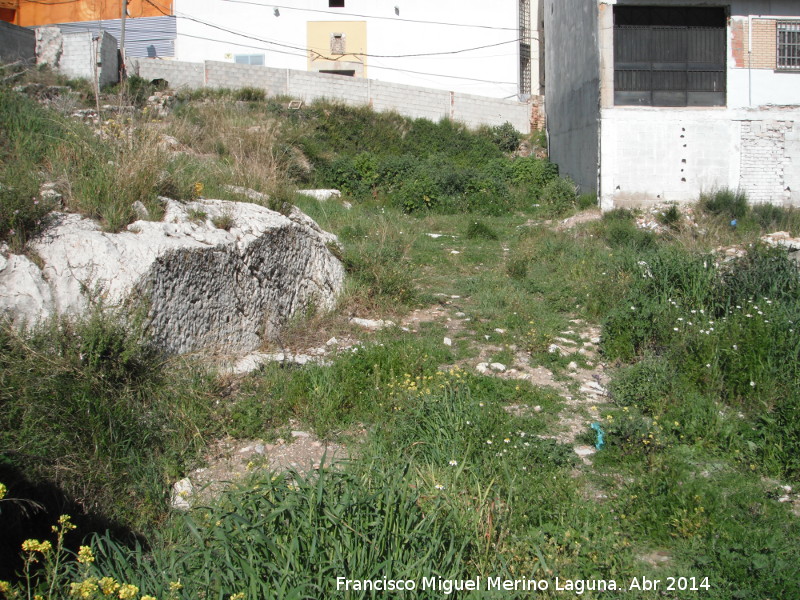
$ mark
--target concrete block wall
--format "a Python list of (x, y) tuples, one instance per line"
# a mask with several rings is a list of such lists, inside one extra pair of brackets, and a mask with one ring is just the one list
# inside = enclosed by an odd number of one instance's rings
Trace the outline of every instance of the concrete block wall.
[(205, 83), (204, 65), (200, 63), (194, 63), (155, 59), (142, 60), (138, 59), (127, 59), (128, 73), (134, 73), (147, 80), (164, 79), (175, 89), (196, 89), (204, 87)]
[(15, 62), (20, 61), (33, 63), (35, 60), (35, 35), (34, 31), (8, 23), (4, 21), (0, 21), (0, 62)]
[(404, 85), (375, 80), (371, 85), (371, 100), (373, 109), (377, 111), (392, 111), (411, 118), (425, 118), (434, 121), (438, 121), (443, 118), (451, 118), (451, 100), (452, 92)]
[(83, 32), (62, 35), (62, 53), (57, 68), (60, 72), (68, 77), (75, 78), (87, 78), (91, 80), (94, 78), (94, 69), (93, 64), (95, 60), (93, 39), (91, 32)]
[(522, 133), (530, 133), (532, 117), (531, 104), (374, 80), (303, 71), (211, 61), (192, 63), (152, 59), (135, 59), (130, 61), (129, 71), (149, 80), (164, 79), (174, 88), (186, 87), (192, 89), (207, 87), (235, 89), (250, 87), (264, 90), (271, 96), (283, 95), (309, 102), (320, 99), (334, 100), (354, 106), (371, 105), (376, 111), (393, 111), (412, 118), (425, 118), (435, 121), (448, 117), (472, 127), (483, 125), (499, 125), (509, 121)]
[(36, 30), (36, 54), (38, 63), (47, 64), (68, 77), (88, 79), (92, 81), (97, 80), (100, 86), (116, 83), (119, 79), (119, 67), (117, 45), (117, 40), (106, 31), (98, 35), (89, 31), (69, 33), (64, 33), (57, 27), (43, 27)]

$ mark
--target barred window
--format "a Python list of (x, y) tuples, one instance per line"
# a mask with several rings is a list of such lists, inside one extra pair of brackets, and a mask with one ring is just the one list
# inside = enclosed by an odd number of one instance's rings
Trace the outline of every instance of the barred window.
[(674, 106), (724, 106), (726, 102), (726, 62), (727, 52), (726, 17), (724, 8), (669, 7), (665, 6), (614, 6), (614, 75), (615, 105)]
[(779, 21), (777, 24), (777, 70), (800, 70), (800, 21)]

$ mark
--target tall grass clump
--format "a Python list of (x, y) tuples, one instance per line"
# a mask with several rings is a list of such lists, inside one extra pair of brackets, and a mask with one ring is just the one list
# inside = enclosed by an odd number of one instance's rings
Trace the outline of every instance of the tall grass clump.
[(698, 205), (701, 210), (709, 214), (721, 216), (732, 219), (738, 219), (744, 217), (748, 210), (747, 195), (742, 191), (736, 191), (728, 189), (723, 189), (701, 194)]
[(0, 329), (0, 368), (3, 384), (0, 394), (0, 446), (6, 466), (33, 483), (45, 482), (57, 486), (85, 510), (134, 527), (147, 527), (163, 516), (169, 480), (177, 476), (203, 440), (198, 431), (213, 432), (215, 420), (211, 415), (210, 382), (200, 373), (165, 362), (133, 325), (126, 324), (116, 317), (98, 312), (84, 321), (57, 320), (25, 334), (6, 324)]
[[(407, 468), (375, 462), (361, 469), (337, 470), (323, 467), (308, 478), (291, 473), (254, 478), (245, 485), (228, 491), (214, 507), (198, 510), (185, 517), (181, 533), (167, 546), (155, 547), (152, 552), (130, 551), (108, 539), (96, 539), (97, 573), (134, 583), (141, 591), (163, 598), (169, 593), (171, 581), (181, 581), (185, 597), (226, 597), (240, 593), (253, 598), (281, 598), (336, 597), (338, 577), (363, 580), (387, 578), (416, 580), (433, 576), (457, 579), (464, 575), (472, 541), (445, 499), (413, 487)], [(399, 592), (399, 598), (435, 597), (439, 592)], [(371, 597), (369, 592), (351, 591), (348, 597)]]

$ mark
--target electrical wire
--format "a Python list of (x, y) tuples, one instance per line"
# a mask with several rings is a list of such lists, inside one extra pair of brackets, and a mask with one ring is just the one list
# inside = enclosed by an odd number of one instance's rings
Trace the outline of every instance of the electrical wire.
[[(438, 77), (485, 83), (504, 85), (516, 85), (516, 82), (507, 82), (481, 79), (477, 78), (461, 77), (453, 75), (438, 74), (384, 66), (373, 64), (368, 67), (374, 69), (404, 72), (432, 77)], [(285, 54), (306, 58), (307, 54), (299, 54), (275, 50), (271, 48), (266, 48), (262, 46), (257, 46), (246, 44), (236, 44), (239, 46), (254, 49)], [(221, 40), (202, 36), (198, 36), (186, 34), (180, 34), (183, 36), (212, 42), (230, 44), (230, 40)]]
[[(366, 53), (352, 52), (348, 52), (347, 55), (368, 58), (402, 58), (442, 56), (458, 54), (514, 43), (518, 43), (520, 39), (515, 39), (496, 43), (450, 51), (405, 54), (391, 55), (385, 55)], [(229, 33), (264, 43), (297, 50), (308, 51), (318, 54), (321, 58), (329, 60), (335, 60), (333, 57), (324, 55), (312, 49), (273, 41), (230, 29), (207, 22), (187, 14), (175, 12), (175, 17), (192, 21), (224, 32)], [(162, 9), (155, 5), (151, 0), (146, 1), (160, 10)]]
[[(182, 18), (228, 33), (262, 43), (301, 51), (305, 57), (308, 52), (315, 54), (319, 59), (334, 60), (321, 54), (313, 49), (281, 43), (261, 38), (212, 24), (197, 18), (174, 11), (174, 15), (164, 12), (163, 7), (150, 0), (145, 1), (161, 11), (163, 15), (175, 18)], [(435, 77), (504, 85), (516, 85), (518, 82), (506, 82), (425, 72), (394, 67), (375, 66), (375, 68), (387, 70)], [(419, 57), (426, 56), (438, 56), (445, 54), (461, 53), (468, 50), (461, 50), (444, 53), (440, 53), (409, 55), (402, 55)], [(395, 58), (400, 56), (387, 56), (363, 54), (357, 56), (381, 58)], [(191, 36), (200, 39), (205, 39), (209, 41), (217, 41), (223, 43), (231, 43), (226, 41), (203, 38), (199, 36)], [(260, 48), (274, 52), (279, 52), (272, 48)], [(512, 42), (504, 42), (496, 45), (506, 44)], [(280, 52), (283, 54), (292, 54), (287, 52)], [(253, 48), (260, 49), (254, 46), (246, 46)]]

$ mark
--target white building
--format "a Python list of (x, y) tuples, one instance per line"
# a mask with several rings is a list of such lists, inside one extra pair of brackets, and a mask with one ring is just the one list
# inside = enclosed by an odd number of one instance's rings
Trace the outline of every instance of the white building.
[(800, 3), (793, 0), (731, 0), (725, 1), (649, 0), (545, 0), (545, 14), (548, 129), (551, 159), (586, 190), (597, 190), (603, 209), (661, 202), (695, 201), (701, 192), (721, 188), (742, 189), (754, 203), (800, 205)]
[(207, 60), (238, 62), (299, 70), (320, 71), (499, 98), (512, 98), (540, 93), (538, 22), (540, 0), (499, 0), (489, 7), (483, 3), (451, 0), (281, 0), (276, 4), (261, 0), (174, 0), (172, 4), (176, 25), (175, 58), (180, 61), (199, 62)]

